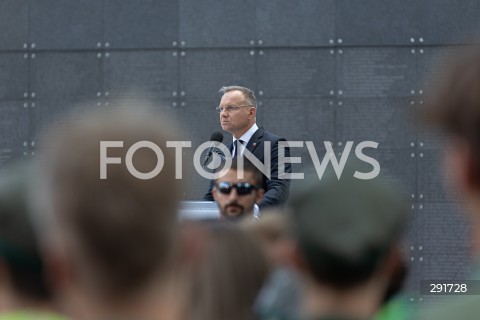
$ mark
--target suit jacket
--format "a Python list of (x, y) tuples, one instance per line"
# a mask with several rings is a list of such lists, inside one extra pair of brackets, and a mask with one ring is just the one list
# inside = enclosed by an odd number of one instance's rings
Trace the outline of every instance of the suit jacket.
[[(258, 205), (260, 209), (262, 209), (268, 206), (274, 206), (284, 204), (288, 198), (290, 183), (290, 179), (280, 179), (278, 176), (278, 141), (286, 141), (286, 139), (266, 131), (262, 128), (259, 128), (253, 135), (246, 146), (246, 148), (264, 164), (264, 141), (271, 141), (271, 179), (267, 179), (267, 177), (263, 174), (263, 188), (265, 192), (263, 199)], [(211, 191), (215, 182), (212, 180), (209, 187), (208, 192), (204, 195), (203, 200), (210, 201), (214, 201)], [(291, 173), (292, 171), (290, 163), (285, 163), (285, 173)], [(285, 157), (290, 157), (290, 152), (289, 148), (285, 148)], [(226, 145), (231, 151), (233, 147), (233, 142)]]

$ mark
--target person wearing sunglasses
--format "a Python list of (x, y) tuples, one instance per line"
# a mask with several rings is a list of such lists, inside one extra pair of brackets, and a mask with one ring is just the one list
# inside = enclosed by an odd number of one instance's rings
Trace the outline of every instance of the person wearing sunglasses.
[(240, 177), (242, 172), (237, 159), (233, 159), (231, 167), (220, 174), (220, 178), (216, 179), (212, 191), (213, 197), (218, 205), (222, 219), (235, 219), (242, 218), (248, 215), (254, 217), (258, 217), (258, 212), (255, 212), (255, 204), (259, 203), (262, 199), (264, 194), (264, 190), (261, 186), (262, 180), (262, 173), (247, 159), (243, 159), (243, 177)]
[[(258, 203), (258, 207), (262, 209), (268, 206), (276, 206), (284, 204), (287, 200), (289, 194), (290, 180), (283, 177), (279, 176), (279, 170), (278, 147), (279, 141), (286, 141), (286, 139), (265, 130), (256, 124), (257, 104), (255, 95), (250, 89), (239, 86), (227, 86), (221, 88), (219, 92), (223, 94), (219, 105), (216, 109), (219, 116), (220, 123), (223, 130), (232, 134), (232, 141), (225, 146), (231, 151), (232, 158), (244, 155), (245, 150), (250, 151), (260, 162), (264, 163), (264, 146), (266, 142), (270, 142), (271, 146), (271, 166), (270, 179), (262, 174), (262, 182), (257, 185), (265, 190), (265, 194), (262, 200)], [(209, 189), (202, 199), (210, 201), (214, 200), (211, 191), (214, 185), (211, 183)], [(284, 173), (292, 173), (291, 164), (286, 161)], [(291, 152), (287, 146), (284, 156), (289, 157)]]

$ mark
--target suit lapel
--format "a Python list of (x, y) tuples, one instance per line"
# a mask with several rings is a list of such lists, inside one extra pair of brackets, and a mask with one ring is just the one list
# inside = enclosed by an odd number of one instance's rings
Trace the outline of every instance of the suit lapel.
[[(227, 155), (230, 157), (232, 155), (233, 151), (233, 143), (231, 140), (226, 146), (229, 151), (230, 151), (230, 155)], [(227, 156), (226, 154), (225, 156)]]
[(261, 126), (252, 136), (248, 143), (246, 147), (252, 154), (255, 149), (259, 144), (260, 143), (264, 133), (264, 130)]

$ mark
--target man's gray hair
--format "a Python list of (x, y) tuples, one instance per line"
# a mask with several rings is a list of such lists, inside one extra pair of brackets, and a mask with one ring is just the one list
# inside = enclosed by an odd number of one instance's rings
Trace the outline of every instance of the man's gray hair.
[(242, 92), (243, 95), (247, 104), (256, 108), (257, 108), (257, 104), (255, 95), (253, 91), (245, 87), (239, 86), (233, 85), (235, 86), (226, 86), (222, 87), (219, 91), (220, 93), (224, 94), (231, 91), (238, 91)]

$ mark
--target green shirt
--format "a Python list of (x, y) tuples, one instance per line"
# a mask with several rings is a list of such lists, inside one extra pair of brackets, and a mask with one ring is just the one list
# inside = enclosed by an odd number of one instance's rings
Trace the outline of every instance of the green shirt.
[(67, 320), (67, 318), (58, 314), (48, 312), (24, 311), (12, 311), (14, 312), (3, 313), (5, 314), (0, 314), (0, 320)]
[(383, 306), (380, 309), (376, 315), (375, 314), (374, 320), (400, 320), (411, 319), (413, 315), (413, 306), (409, 304), (401, 297), (394, 298)]

